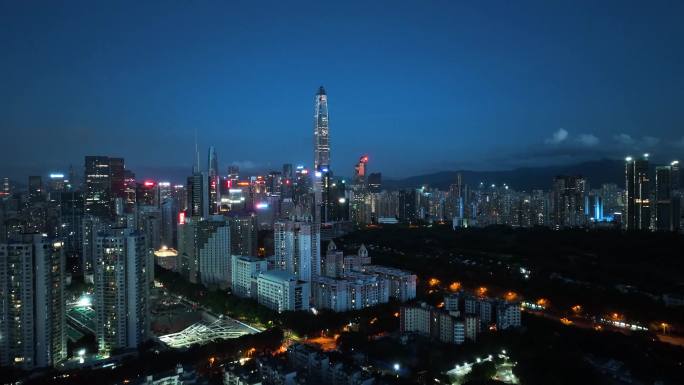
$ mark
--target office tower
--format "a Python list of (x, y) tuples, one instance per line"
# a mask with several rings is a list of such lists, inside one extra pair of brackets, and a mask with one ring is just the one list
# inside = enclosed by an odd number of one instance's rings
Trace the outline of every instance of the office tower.
[(680, 167), (679, 162), (680, 161), (676, 160), (671, 162), (670, 167), (671, 165), (671, 171), (672, 189), (676, 191), (678, 191), (681, 187), (681, 182)]
[(187, 178), (187, 187), (188, 215), (192, 217), (207, 217), (209, 214), (209, 195), (208, 174), (206, 173), (197, 172)]
[(210, 204), (209, 211), (210, 214), (217, 214), (220, 212), (221, 198), (221, 180), (218, 165), (218, 161), (216, 152), (214, 146), (209, 147), (208, 160), (208, 185), (209, 191), (208, 195)]
[(156, 182), (151, 180), (146, 180), (142, 183), (137, 183), (136, 186), (136, 198), (135, 198), (137, 206), (159, 206), (160, 200), (159, 188)]
[[(137, 204), (137, 185), (134, 173), (130, 170), (124, 170), (124, 197), (122, 198), (123, 204), (124, 213), (131, 213), (134, 211)], [(123, 215), (123, 213), (117, 213), (117, 215)]]
[(0, 197), (7, 196), (11, 195), (11, 186), (10, 181), (8, 177), (3, 177), (2, 182), (2, 184), (0, 192)]
[(178, 207), (177, 200), (172, 197), (168, 197), (163, 200), (161, 207), (161, 244), (170, 248), (177, 249), (177, 230), (179, 209)]
[(230, 165), (232, 166), (228, 166), (228, 176), (229, 186), (227, 187), (232, 187), (236, 186), (236, 185), (239, 180), (239, 167), (235, 165)]
[(149, 312), (148, 301), (150, 284), (147, 270), (154, 267), (148, 265), (148, 258), (144, 236), (138, 232), (128, 228), (113, 228), (99, 233), (95, 238), (94, 275), (94, 303), (96, 315), (96, 339), (100, 353), (107, 354), (118, 348), (135, 348), (149, 338)]
[(232, 289), (232, 293), (237, 296), (247, 298), (257, 298), (258, 293), (257, 288), (257, 279), (260, 273), (267, 270), (267, 262), (265, 259), (261, 259), (251, 256), (241, 256), (233, 255), (232, 258), (231, 275)]
[(369, 159), (367, 155), (362, 155), (359, 159), (358, 163), (355, 166), (354, 180), (354, 184), (358, 186), (365, 186), (367, 182), (366, 176), (367, 174), (367, 165)]
[(67, 358), (64, 287), (65, 283), (64, 274), (65, 265), (60, 242), (54, 242), (39, 234), (24, 234), (6, 243), (0, 244), (0, 295), (2, 308), (0, 312), (0, 366), (14, 366), (28, 370), (33, 368), (51, 366)]
[(315, 222), (321, 223), (321, 212), (325, 213), (327, 209), (322, 203), (322, 189), (325, 176), (330, 170), (330, 154), (328, 108), (327, 103), (327, 95), (322, 85), (315, 96), (314, 129), (314, 160), (313, 189), (314, 195), (313, 200), (312, 215)]
[(159, 204), (161, 204), (164, 200), (171, 199), (174, 197), (173, 190), (171, 183), (167, 181), (161, 181), (157, 183), (157, 187), (159, 191), (158, 193), (159, 195)]
[(236, 213), (229, 213), (228, 218), (230, 233), (230, 240), (231, 244), (230, 251), (230, 255), (236, 255), (257, 256), (257, 233), (258, 233), (256, 216), (257, 215), (251, 212), (241, 213), (234, 212)]
[(314, 130), (314, 171), (319, 171), (326, 167), (330, 167), (330, 147), (329, 138), (328, 115), (327, 95), (323, 86), (321, 86), (315, 97)]
[(668, 166), (662, 166), (656, 167), (655, 203), (655, 229), (659, 231), (679, 231), (680, 214), (679, 198), (674, 196), (672, 187), (673, 175), (672, 165)]
[(625, 172), (626, 178), (626, 193), (627, 197), (626, 208), (626, 228), (629, 230), (650, 230), (651, 226), (651, 207), (650, 196), (651, 192), (649, 174), (648, 176), (649, 160), (648, 162), (649, 154), (644, 154), (642, 158), (636, 159), (629, 157), (626, 158), (626, 168)]
[(585, 218), (584, 207), (585, 201), (584, 196), (586, 188), (586, 180), (580, 176), (556, 176), (553, 182), (551, 205), (552, 211), (553, 223), (556, 228), (581, 226), (585, 224)]
[(28, 176), (28, 183), (29, 201), (34, 202), (39, 201), (43, 199), (43, 192), (44, 194), (42, 178), (41, 176)]
[(417, 193), (416, 189), (410, 189), (406, 190), (400, 190), (398, 194), (398, 208), (397, 217), (399, 221), (407, 223), (415, 223), (417, 220), (417, 212), (416, 208), (417, 200)]
[(49, 176), (48, 189), (47, 189), (49, 193), (53, 193), (62, 192), (66, 190), (69, 182), (65, 177), (63, 173), (51, 173)]
[(274, 225), (274, 245), (276, 270), (284, 270), (296, 275), (299, 280), (310, 281), (312, 275), (321, 275), (320, 234), (320, 224), (312, 222), (292, 221), (277, 221)]
[(370, 192), (373, 193), (378, 193), (381, 191), (382, 177), (381, 173), (370, 173), (367, 180), (368, 182), (368, 187)]
[(333, 178), (332, 171), (327, 170), (319, 173), (318, 172), (316, 177), (320, 184), (320, 194), (316, 194), (319, 198), (316, 203), (318, 204), (319, 215), (316, 220), (321, 223), (327, 223), (335, 220), (334, 209), (337, 203), (338, 197), (336, 193), (336, 184)]
[(217, 286), (222, 289), (226, 289), (230, 286), (231, 274), (231, 250), (230, 231), (228, 223), (224, 217), (220, 215), (212, 215), (196, 224), (196, 254), (198, 259), (200, 280), (205, 286)]
[(623, 208), (623, 191), (615, 184), (610, 183), (608, 184), (604, 184), (602, 185), (599, 193), (602, 199), (603, 205), (604, 216), (609, 219), (614, 215), (621, 212)]
[(111, 193), (113, 199), (120, 198), (125, 198), (126, 176), (125, 167), (123, 158), (109, 158), (109, 162), (110, 166), (109, 168), (111, 181)]
[(69, 182), (67, 187), (69, 190), (80, 189), (81, 185), (81, 184), (77, 179), (76, 173), (74, 168), (71, 164), (69, 165), (68, 180)]
[(310, 295), (309, 288), (309, 283), (298, 280), (296, 275), (283, 271), (263, 271), (258, 275), (257, 282), (257, 298), (259, 303), (278, 312), (287, 311), (300, 311), (309, 309), (309, 299)]
[(112, 185), (110, 167), (110, 159), (105, 156), (85, 156), (85, 189), (84, 193), (85, 205), (85, 213), (101, 217), (110, 217), (113, 212), (112, 199)]

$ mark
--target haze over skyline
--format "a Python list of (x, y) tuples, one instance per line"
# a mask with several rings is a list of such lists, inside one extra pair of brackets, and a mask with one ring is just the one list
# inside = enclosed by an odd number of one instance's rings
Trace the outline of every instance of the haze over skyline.
[(84, 155), (124, 156), (127, 166), (143, 177), (190, 171), (194, 160), (193, 136), (196, 128), (204, 164), (207, 146), (215, 145), (222, 173), (230, 163), (257, 170), (279, 169), (283, 163), (312, 165), (313, 101), (319, 86), (324, 85), (329, 97), (332, 171), (349, 176), (359, 155), (370, 154), (370, 169), (395, 178), (430, 172), (461, 169), (490, 170), (561, 164), (653, 151), (656, 161), (668, 161), (684, 154), (684, 51), (671, 48), (684, 46), (683, 3), (675, 1), (641, 2), (571, 2), (552, 4), (541, 1), (481, 3), (449, 2), (422, 8), (419, 2), (397, 2), (391, 9), (380, 4), (349, 3), (345, 4), (250, 2), (125, 3), (51, 2), (35, 8), (30, 2), (0, 2), (0, 125), (4, 145), (0, 155), (0, 174), (15, 177), (54, 170), (65, 171), (71, 163), (81, 175)]

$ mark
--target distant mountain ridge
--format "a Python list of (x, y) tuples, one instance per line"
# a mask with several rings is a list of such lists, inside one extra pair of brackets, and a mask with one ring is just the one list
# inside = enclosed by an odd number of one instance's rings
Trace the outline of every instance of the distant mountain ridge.
[(475, 187), (480, 183), (500, 185), (504, 183), (516, 190), (523, 191), (529, 191), (533, 189), (550, 189), (554, 177), (558, 175), (580, 175), (586, 178), (590, 188), (596, 188), (605, 183), (614, 183), (622, 187), (624, 183), (624, 160), (603, 159), (562, 166), (528, 167), (502, 171), (474, 171), (468, 170), (446, 171), (392, 180), (382, 180), (383, 188), (392, 189), (410, 188), (425, 185), (443, 190), (448, 189), (451, 184), (455, 183), (459, 172), (462, 176), (463, 183)]

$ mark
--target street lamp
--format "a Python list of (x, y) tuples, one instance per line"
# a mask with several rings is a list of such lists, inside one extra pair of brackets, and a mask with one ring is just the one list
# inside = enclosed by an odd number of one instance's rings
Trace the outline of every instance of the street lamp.
[(661, 326), (663, 330), (663, 334), (666, 334), (667, 332), (667, 330), (669, 326), (667, 323), (663, 322), (662, 321)]

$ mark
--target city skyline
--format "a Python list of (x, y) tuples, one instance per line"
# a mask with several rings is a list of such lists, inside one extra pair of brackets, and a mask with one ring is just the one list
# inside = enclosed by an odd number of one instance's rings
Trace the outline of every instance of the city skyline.
[(684, 158), (684, 25), (680, 21), (684, 3), (666, 0), (651, 4), (628, 1), (550, 3), (536, 0), (472, 3), (463, 1), (306, 3), (258, 2), (91, 2), (0, 2), (0, 127), (3, 147), (0, 153), (0, 378), (11, 384), (361, 385), (680, 384), (684, 374), (684, 258), (684, 183), (679, 160)]
[[(65, 169), (85, 155), (106, 153), (122, 157), (144, 176), (185, 173), (193, 164), (192, 140), (196, 129), (201, 149), (214, 145), (220, 155), (220, 170), (237, 163), (244, 170), (266, 171), (287, 163), (310, 165), (311, 96), (322, 83), (330, 96), (332, 141), (336, 148), (331, 167), (341, 175), (350, 174), (358, 155), (369, 154), (371, 167), (395, 178), (451, 169), (500, 170), (533, 165), (550, 165), (652, 152), (666, 164), (684, 151), (681, 129), (684, 119), (676, 101), (682, 99), (682, 52), (667, 47), (681, 45), (683, 32), (675, 16), (680, 3), (663, 3), (648, 7), (621, 1), (613, 7), (595, 7), (588, 3), (578, 9), (561, 5), (506, 4), (494, 9), (451, 3), (410, 12), (402, 3), (388, 10), (377, 5), (294, 7), (271, 6), (263, 13), (247, 5), (204, 4), (191, 9), (166, 4), (161, 16), (152, 2), (129, 11), (115, 6), (105, 9), (51, 4), (36, 14), (22, 4), (3, 4), (8, 59), (1, 64), (3, 84), (0, 124), (8, 144), (0, 160), (2, 175), (12, 172), (22, 175)], [(312, 29), (285, 22), (289, 18), (310, 20)], [(112, 133), (129, 139), (124, 143), (108, 140)], [(238, 19), (241, 14), (255, 16), (249, 25)], [(88, 16), (78, 28), (73, 22), (86, 11)], [(26, 31), (29, 20), (40, 26)]]

